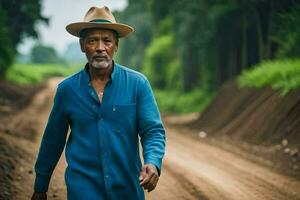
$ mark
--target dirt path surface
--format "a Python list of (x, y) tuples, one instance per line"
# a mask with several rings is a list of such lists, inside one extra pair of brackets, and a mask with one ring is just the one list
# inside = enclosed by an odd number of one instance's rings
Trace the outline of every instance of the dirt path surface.
[[(201, 200), (227, 200), (287, 200), (300, 199), (300, 182), (288, 177), (273, 172), (269, 169), (258, 165), (221, 149), (191, 137), (185, 136), (182, 130), (166, 124), (167, 134), (167, 149), (162, 174), (157, 189), (154, 191), (145, 195), (148, 200), (164, 200), (185, 199), (190, 200), (194, 199)], [(14, 173), (7, 178), (13, 180), (13, 187), (12, 191), (7, 190), (7, 194), (11, 192), (16, 194), (15, 199), (30, 199), (34, 177), (33, 166), (40, 142), (41, 136), (37, 137), (35, 141), (31, 142), (27, 139), (17, 138), (6, 133), (0, 133), (0, 143), (3, 139), (10, 149), (19, 149), (20, 155), (16, 155), (12, 161), (17, 166), (13, 167)], [(37, 123), (37, 132), (42, 133), (52, 104), (50, 100), (52, 99), (57, 83), (62, 79), (51, 79), (48, 84), (48, 87), (37, 94), (29, 107), (15, 117), (10, 124), (14, 124), (14, 126), (22, 126), (16, 122), (24, 121), (27, 123)], [(52, 177), (49, 193), (49, 199), (66, 199), (66, 190), (64, 184), (64, 171), (66, 164), (63, 155)], [(6, 150), (8, 154), (10, 150)]]
[[(266, 168), (257, 165), (249, 161), (240, 158), (233, 154), (188, 137), (184, 137), (181, 132), (171, 127), (167, 126), (168, 136), (167, 151), (164, 170), (158, 190), (150, 195), (150, 199), (206, 199), (253, 200), (281, 199), (283, 200), (300, 199), (300, 182), (275, 173)], [(168, 185), (169, 180), (173, 180), (178, 181), (172, 186)], [(161, 194), (163, 198), (158, 198)]]

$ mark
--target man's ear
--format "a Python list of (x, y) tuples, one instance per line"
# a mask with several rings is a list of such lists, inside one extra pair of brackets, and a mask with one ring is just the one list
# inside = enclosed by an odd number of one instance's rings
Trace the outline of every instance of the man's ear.
[(81, 37), (79, 40), (81, 51), (85, 53), (84, 45), (84, 41)]
[(116, 45), (115, 52), (117, 52), (119, 43), (119, 39), (116, 39), (115, 43), (116, 41)]

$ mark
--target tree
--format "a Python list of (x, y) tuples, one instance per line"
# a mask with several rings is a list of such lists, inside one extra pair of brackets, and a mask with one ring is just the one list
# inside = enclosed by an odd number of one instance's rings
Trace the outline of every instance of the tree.
[(42, 64), (49, 63), (61, 63), (62, 61), (62, 59), (57, 55), (56, 51), (53, 47), (41, 45), (42, 44), (37, 44), (39, 45), (35, 45), (31, 50), (30, 57), (31, 55), (31, 61), (34, 63), (38, 63)]
[[(146, 1), (129, 0), (129, 4), (124, 13), (119, 13), (130, 19), (141, 20), (136, 29), (140, 34), (136, 34), (125, 42), (124, 53), (120, 60), (128, 60), (133, 57), (141, 63), (148, 64), (146, 71), (151, 74), (156, 86), (164, 89), (168, 88), (166, 75), (170, 74), (168, 70), (162, 69), (163, 66), (168, 66), (172, 63), (176, 63), (171, 69), (178, 71), (177, 63), (180, 63), (180, 77), (176, 79), (182, 81), (180, 85), (184, 93), (199, 88), (209, 90), (215, 90), (226, 81), (234, 78), (244, 70), (264, 60), (286, 57), (294, 57), (300, 55), (300, 36), (299, 32), (300, 14), (300, 0), (190, 0), (186, 2), (181, 0), (150, 0)], [(171, 19), (172, 24), (167, 31), (160, 31), (161, 25), (166, 19)], [(163, 42), (162, 38), (172, 38), (172, 45)], [(143, 63), (144, 55), (143, 50), (149, 54), (145, 56), (147, 61)], [(150, 17), (141, 18), (143, 13), (147, 13)], [(159, 69), (162, 73), (153, 74), (151, 70), (156, 73)]]
[(38, 35), (35, 25), (39, 21), (43, 22), (48, 23), (48, 19), (41, 15), (41, 0), (0, 0), (0, 36), (1, 40), (0, 57), (0, 78), (3, 78), (8, 67), (12, 64), (14, 56), (17, 52), (16, 49), (17, 45), (26, 37), (32, 37), (36, 38)]
[(128, 24), (134, 27), (135, 31), (129, 37), (125, 39), (120, 41), (120, 44), (117, 55), (117, 61), (121, 61), (123, 65), (129, 66), (137, 70), (141, 70), (144, 64), (145, 53), (145, 49), (147, 48), (151, 41), (153, 36), (153, 28), (150, 11), (146, 8), (146, 0), (129, 0), (129, 5), (124, 11), (120, 12), (114, 12), (115, 16), (119, 22)]
[(277, 16), (276, 15), (276, 20), (279, 22), (274, 25), (275, 30), (270, 37), (270, 40), (277, 44), (279, 48), (277, 52), (276, 51), (276, 56), (280, 57), (299, 57), (300, 55), (300, 25), (299, 27), (300, 21), (300, 3), (299, 3), (286, 11)]
[(1, 9), (1, 6), (0, 9), (0, 51), (0, 78), (3, 77), (4, 73), (12, 62), (13, 61), (14, 49), (13, 49), (11, 41), (9, 37), (8, 30), (5, 25), (6, 18), (5, 11)]

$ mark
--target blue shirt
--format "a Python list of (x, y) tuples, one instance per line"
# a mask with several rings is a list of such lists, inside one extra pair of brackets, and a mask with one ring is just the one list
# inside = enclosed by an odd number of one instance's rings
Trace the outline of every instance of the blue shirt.
[[(142, 74), (114, 63), (113, 71), (110, 78), (105, 87), (101, 104), (90, 81), (88, 70), (88, 65), (80, 72), (66, 79), (58, 85), (53, 105), (43, 137), (35, 168), (36, 173), (35, 192), (46, 192), (53, 171), (66, 144), (66, 158), (68, 165), (65, 173), (65, 177), (68, 193), (68, 199), (75, 200), (130, 199), (128, 200), (144, 199), (144, 192), (139, 183), (139, 177), (141, 169), (141, 162), (139, 154), (139, 136), (143, 149), (144, 164), (154, 164), (160, 172), (165, 146), (165, 132), (155, 100), (148, 80)], [(70, 126), (71, 132), (66, 142), (67, 133)]]

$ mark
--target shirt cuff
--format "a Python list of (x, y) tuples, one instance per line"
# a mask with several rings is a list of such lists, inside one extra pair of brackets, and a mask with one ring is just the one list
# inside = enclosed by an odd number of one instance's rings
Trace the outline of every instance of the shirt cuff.
[(50, 180), (51, 176), (49, 177), (44, 176), (40, 175), (36, 175), (36, 177), (34, 185), (34, 191), (37, 192), (47, 192), (48, 190)]
[(162, 159), (158, 158), (146, 158), (144, 162), (146, 164), (152, 164), (156, 166), (159, 176), (160, 176), (161, 172)]

